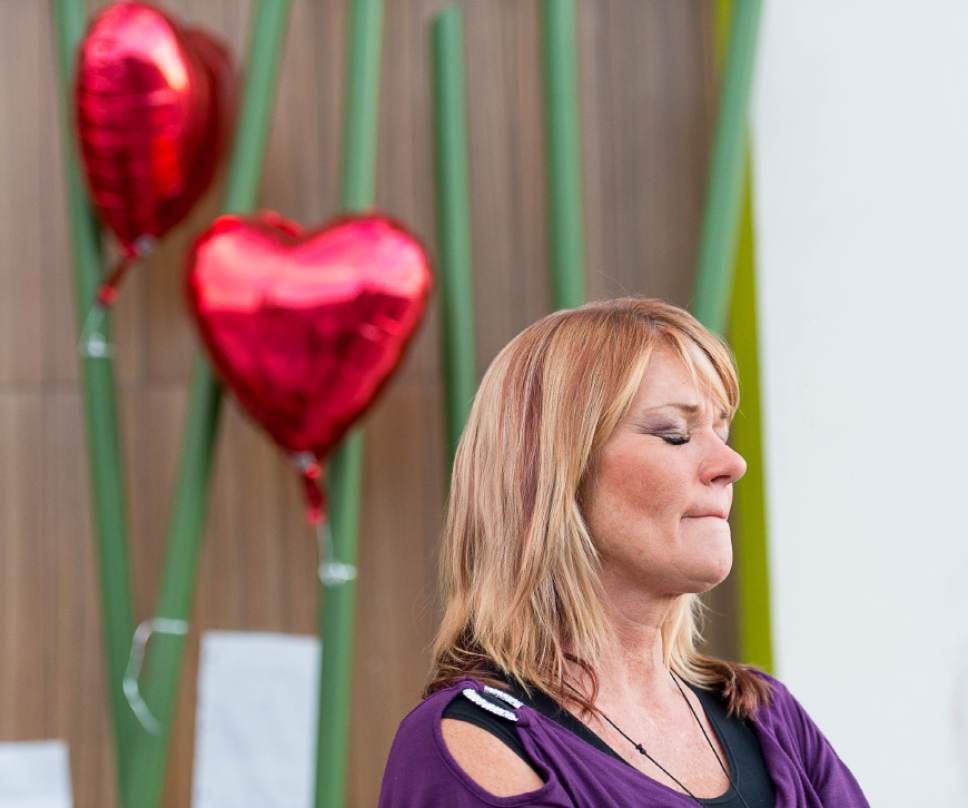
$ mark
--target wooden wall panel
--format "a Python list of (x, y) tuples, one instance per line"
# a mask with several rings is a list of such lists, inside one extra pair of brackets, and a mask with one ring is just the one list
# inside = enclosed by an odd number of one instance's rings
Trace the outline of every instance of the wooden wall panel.
[[(0, 57), (7, 94), (0, 116), (0, 387), (0, 741), (60, 737), (68, 739), (77, 808), (112, 808), (114, 776), (104, 692), (96, 559), (91, 530), (83, 404), (80, 393), (50, 4), (31, 0), (1, 0)], [(688, 305), (715, 102), (711, 30), (713, 5), (706, 0), (579, 0), (579, 52), (587, 254), (591, 296), (646, 292)], [(438, 320), (435, 300), (401, 370), (367, 419), (349, 782), (350, 805), (375, 805), (385, 757), (398, 721), (416, 701), (436, 620), (434, 565), (445, 482)], [(463, 0), (467, 62), (478, 373), (516, 332), (548, 311), (539, 0)], [(199, 634), (208, 628), (315, 633), (317, 547), (304, 521), (300, 489), (286, 460), (227, 396), (218, 437), (208, 522), (175, 725), (166, 807), (189, 805)], [(181, 261), (192, 237), (218, 212), (219, 187), (125, 283), (116, 314), (117, 356), (136, 618), (150, 617), (157, 596), (195, 337), (183, 306)], [(338, 212), (345, 17), (344, 0), (294, 0), (259, 204), (311, 225)], [(377, 202), (434, 247), (429, 21), (448, 0), (386, 0)], [(163, 7), (224, 37), (236, 54), (245, 54), (251, 5), (242, 0), (165, 0)], [(710, 601), (723, 614), (712, 623), (713, 647), (732, 653), (731, 590), (726, 584)]]

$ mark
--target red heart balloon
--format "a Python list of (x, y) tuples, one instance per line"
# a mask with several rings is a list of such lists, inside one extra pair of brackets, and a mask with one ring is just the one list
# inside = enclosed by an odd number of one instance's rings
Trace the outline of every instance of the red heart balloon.
[(387, 217), (371, 214), (341, 217), (317, 230), (302, 233), (298, 225), (269, 212), (246, 218), (231, 215), (220, 217), (194, 243), (188, 261), (187, 289), (190, 306), (216, 370), (236, 395), (242, 406), (288, 451), (324, 458), (369, 406), (400, 363), (404, 350), (423, 314), (432, 282), (427, 254), (415, 237)]
[(182, 219), (210, 184), (225, 142), (234, 99), (228, 51), (202, 31), (184, 29), (156, 8), (140, 2), (120, 2), (106, 8), (93, 21), (79, 49), (75, 91), (76, 123), (87, 180), (94, 205), (104, 223), (113, 231), (128, 254), (138, 253), (139, 237), (160, 237)]

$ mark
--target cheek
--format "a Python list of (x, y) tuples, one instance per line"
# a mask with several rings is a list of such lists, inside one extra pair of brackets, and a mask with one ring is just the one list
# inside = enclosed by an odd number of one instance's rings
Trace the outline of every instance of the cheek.
[(673, 520), (677, 522), (688, 506), (685, 495), (688, 490), (687, 475), (679, 462), (662, 452), (644, 453), (641, 447), (619, 446), (601, 457), (599, 462), (595, 495), (596, 515), (619, 527), (630, 528), (630, 519), (639, 524), (647, 520), (662, 523)]
[(644, 456), (641, 450), (635, 451), (616, 451), (603, 471), (603, 480), (613, 498), (640, 513), (651, 513), (658, 516), (674, 511), (679, 514), (687, 508), (684, 493), (687, 489), (686, 476), (675, 463), (657, 453)]

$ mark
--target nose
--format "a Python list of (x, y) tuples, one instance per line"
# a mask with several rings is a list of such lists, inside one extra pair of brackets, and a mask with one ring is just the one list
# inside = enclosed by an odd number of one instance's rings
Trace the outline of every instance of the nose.
[(747, 464), (743, 456), (729, 445), (718, 439), (713, 443), (714, 447), (707, 458), (703, 468), (703, 481), (708, 484), (718, 483), (723, 484), (730, 484), (736, 482), (746, 473)]

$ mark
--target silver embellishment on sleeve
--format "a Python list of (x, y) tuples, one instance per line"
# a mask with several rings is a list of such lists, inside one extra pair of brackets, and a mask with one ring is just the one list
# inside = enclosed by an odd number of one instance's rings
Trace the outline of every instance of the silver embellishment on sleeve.
[(498, 689), (485, 685), (484, 688), (484, 692), (494, 695), (503, 700), (509, 703), (516, 709), (520, 708), (524, 703), (503, 690)]
[[(483, 709), (513, 722), (518, 720), (515, 713), (497, 705), (482, 696), (472, 688), (465, 688), (462, 692), (465, 697)], [(522, 706), (523, 702), (503, 691), (489, 686), (484, 686), (484, 692), (495, 696), (509, 703), (516, 709)]]

